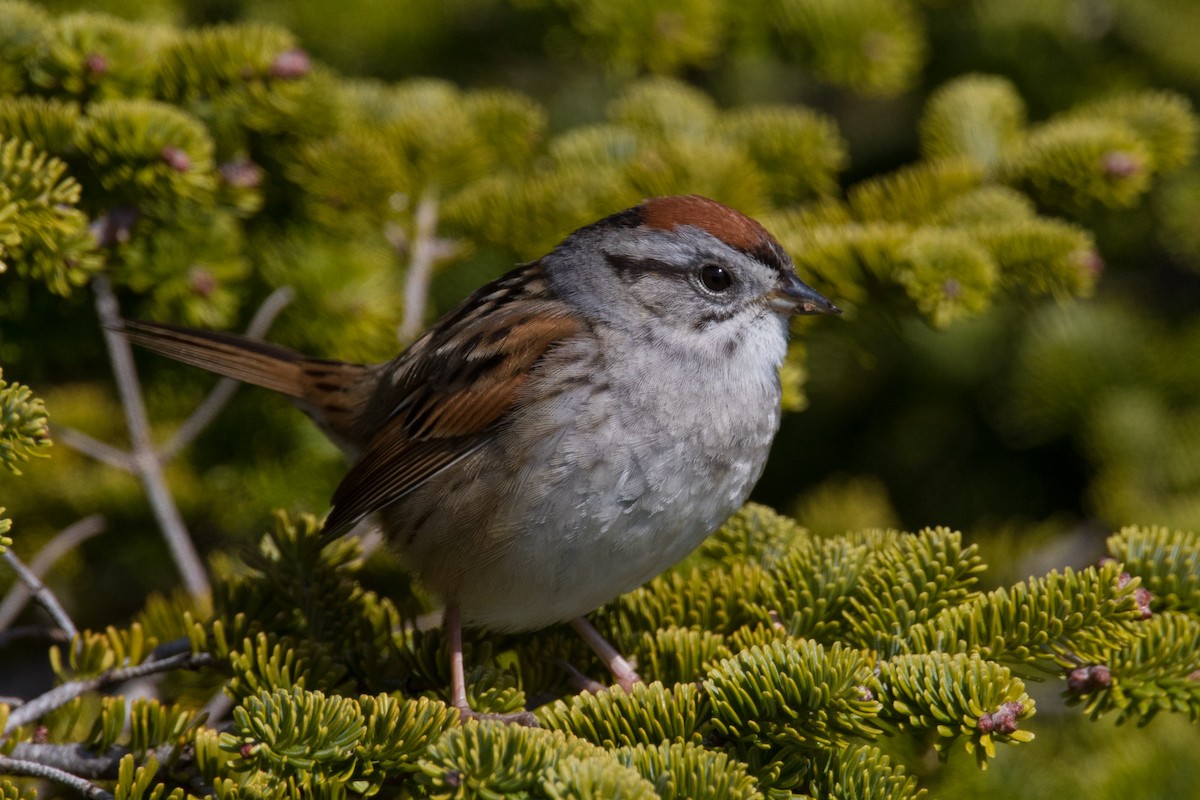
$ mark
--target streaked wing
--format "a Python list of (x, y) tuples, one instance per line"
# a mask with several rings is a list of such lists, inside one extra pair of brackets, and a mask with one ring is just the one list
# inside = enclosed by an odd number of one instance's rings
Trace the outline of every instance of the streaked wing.
[(535, 264), (514, 272), (477, 291), (459, 309), (440, 321), (393, 364), (397, 379), (394, 386), (385, 385), (374, 402), (383, 410), (380, 418), (385, 420), (333, 494), (333, 509), (325, 523), (326, 540), (342, 534), (364, 516), (393, 503), (488, 442), (512, 410), (531, 371), (552, 345), (580, 331), (580, 323), (565, 304), (551, 297), (539, 267)]

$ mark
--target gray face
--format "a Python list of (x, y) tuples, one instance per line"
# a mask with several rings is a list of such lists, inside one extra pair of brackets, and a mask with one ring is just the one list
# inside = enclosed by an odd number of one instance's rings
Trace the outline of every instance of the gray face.
[(699, 227), (682, 225), (669, 230), (644, 228), (581, 231), (546, 260), (553, 280), (565, 297), (586, 307), (588, 311), (616, 326), (632, 330), (652, 322), (657, 332), (706, 350), (750, 326), (760, 324), (778, 330), (783, 317), (773, 309), (772, 300), (788, 278), (780, 270), (734, 248)]

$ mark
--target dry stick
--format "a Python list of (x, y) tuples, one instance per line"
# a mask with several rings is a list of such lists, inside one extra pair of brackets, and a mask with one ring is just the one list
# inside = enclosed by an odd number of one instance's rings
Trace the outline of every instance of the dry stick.
[(113, 668), (91, 678), (64, 683), (12, 710), (2, 735), (6, 735), (18, 727), (32, 722), (86, 693), (145, 676), (180, 669), (194, 669), (219, 663), (211, 654), (182, 653), (166, 658), (148, 661), (136, 666)]
[[(13, 758), (63, 770), (81, 778), (113, 780), (119, 776), (120, 761), (128, 754), (142, 755), (126, 747), (114, 746), (102, 754), (93, 753), (80, 744), (39, 744), (22, 742), (15, 745), (9, 755)], [(175, 748), (173, 744), (165, 744), (150, 751), (159, 764), (166, 764), (173, 757)]]
[(8, 774), (39, 778), (56, 782), (70, 787), (92, 800), (113, 800), (114, 795), (104, 790), (87, 780), (60, 769), (30, 761), (0, 756), (0, 774)]
[(28, 566), (28, 572), (32, 574), (32, 583), (18, 570), (22, 577), (22, 582), (15, 585), (0, 604), (0, 631), (6, 631), (26, 605), (32, 592), (47, 609), (70, 639), (74, 637), (76, 630), (68, 618), (65, 626), (38, 594), (38, 586), (53, 600), (53, 596), (40, 580), (61, 557), (78, 547), (81, 543), (103, 531), (106, 523), (101, 515), (90, 515), (65, 528), (57, 534), (37, 553)]
[(132, 473), (135, 469), (132, 457), (126, 452), (73, 428), (57, 424), (51, 424), (52, 439), (63, 444), (96, 460)]
[(211, 589), (202, 563), (167, 485), (161, 463), (151, 440), (148, 420), (134, 364), (130, 343), (118, 330), (121, 320), (117, 301), (107, 277), (100, 275), (93, 279), (96, 306), (113, 369), (132, 444), (132, 456), (135, 472), (143, 485), (152, 510), (187, 589), (194, 596), (210, 596)]
[(437, 189), (431, 185), (422, 194), (415, 212), (415, 233), (411, 248), (410, 263), (405, 280), (403, 314), (398, 336), (402, 342), (411, 342), (422, 332), (433, 268), (439, 253), (436, 228), (438, 221), (439, 202)]
[(78, 631), (70, 617), (62, 607), (55, 596), (40, 580), (9, 548), (1, 554), (4, 559), (13, 569), (35, 599), (49, 614), (70, 639), (77, 637)]
[[(240, 382), (229, 378), (221, 378), (205, 399), (159, 451), (159, 457), (164, 463), (170, 460), (195, 439), (213, 420), (232, 397)], [(246, 330), (245, 335), (253, 340), (262, 338), (278, 315), (294, 298), (294, 291), (289, 287), (281, 287), (270, 294), (261, 305)]]
[(234, 699), (225, 693), (224, 688), (216, 691), (201, 710), (201, 714), (205, 715), (206, 724), (210, 727), (219, 727), (219, 723), (224, 720), (231, 711), (236, 703)]

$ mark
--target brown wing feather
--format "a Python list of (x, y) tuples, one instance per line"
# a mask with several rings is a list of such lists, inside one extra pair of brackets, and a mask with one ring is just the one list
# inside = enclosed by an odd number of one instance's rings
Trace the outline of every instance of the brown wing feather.
[(378, 402), (392, 414), (372, 438), (333, 495), (333, 508), (325, 524), (325, 538), (337, 537), (364, 516), (391, 504), (488, 442), (517, 402), (521, 388), (535, 366), (553, 344), (577, 333), (582, 326), (566, 305), (548, 297), (538, 268), (529, 267), (481, 290), (463, 305), (476, 307), (470, 312), (450, 315), (392, 364), (399, 379)]

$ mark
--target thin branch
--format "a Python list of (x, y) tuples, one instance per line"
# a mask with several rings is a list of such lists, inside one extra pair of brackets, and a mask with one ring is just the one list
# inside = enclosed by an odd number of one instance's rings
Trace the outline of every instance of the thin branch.
[[(4, 648), (15, 642), (24, 640), (41, 641), (53, 644), (60, 644), (69, 641), (64, 631), (59, 628), (40, 625), (23, 625), (10, 628), (0, 632), (0, 648)], [(6, 703), (7, 701), (0, 699), (0, 703)]]
[(113, 668), (91, 678), (64, 683), (11, 711), (3, 734), (6, 735), (19, 726), (32, 722), (84, 694), (145, 676), (180, 669), (196, 669), (218, 663), (217, 659), (209, 654), (183, 653), (163, 659), (148, 661), (136, 666)]
[(0, 774), (8, 774), (39, 778), (56, 782), (68, 786), (93, 800), (113, 800), (113, 795), (87, 780), (60, 769), (30, 761), (0, 756)]
[(221, 722), (226, 719), (235, 704), (235, 700), (221, 688), (211, 697), (200, 712), (205, 715), (206, 723), (209, 727), (218, 727)]
[(0, 555), (13, 569), (32, 596), (49, 614), (70, 639), (74, 639), (78, 632), (76, 627), (51, 590), (8, 548)]
[[(215, 418), (233, 396), (240, 382), (229, 378), (222, 378), (192, 414), (159, 450), (159, 458), (164, 463), (169, 461), (190, 444)], [(294, 298), (294, 291), (289, 287), (281, 287), (270, 294), (263, 302), (248, 326), (245, 335), (253, 340), (262, 338), (278, 315)]]
[(132, 457), (124, 451), (70, 427), (56, 424), (51, 424), (52, 439), (96, 460), (129, 472), (135, 472), (135, 467)]
[(211, 589), (202, 563), (167, 485), (161, 463), (152, 444), (147, 416), (129, 342), (118, 330), (121, 320), (117, 301), (107, 277), (100, 275), (93, 279), (96, 306), (130, 434), (134, 467), (146, 493), (153, 512), (188, 591), (195, 596), (209, 596)]
[[(134, 751), (115, 745), (103, 754), (93, 753), (80, 744), (41, 744), (22, 742), (15, 745), (9, 754), (12, 758), (62, 770), (82, 778), (113, 780), (118, 777), (120, 760)], [(160, 764), (167, 763), (174, 754), (174, 745), (165, 744), (153, 750), (153, 755)]]
[[(36, 554), (29, 564), (28, 569), (40, 585), (40, 581), (61, 557), (72, 551), (85, 541), (102, 532), (105, 528), (105, 520), (99, 515), (89, 515), (60, 531)], [(6, 631), (23, 609), (31, 595), (29, 582), (24, 581), (14, 586), (0, 604), (0, 631)], [(75, 631), (74, 626), (60, 625), (69, 638), (73, 638)]]
[(405, 282), (402, 320), (399, 329), (399, 337), (402, 342), (409, 342), (415, 339), (424, 328), (429, 289), (435, 262), (439, 254), (436, 231), (439, 213), (439, 196), (436, 187), (430, 185), (423, 193), (415, 210), (415, 232), (410, 251), (411, 255)]

